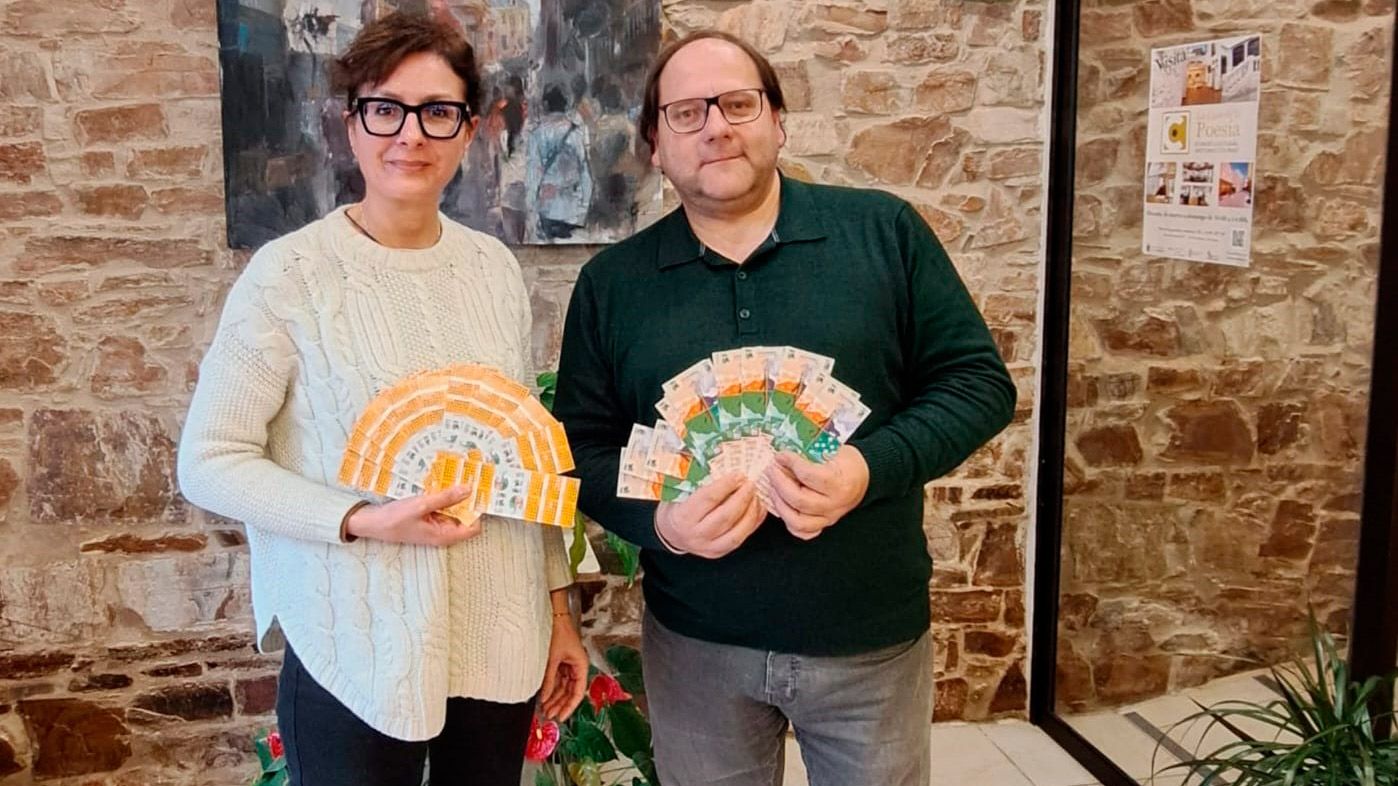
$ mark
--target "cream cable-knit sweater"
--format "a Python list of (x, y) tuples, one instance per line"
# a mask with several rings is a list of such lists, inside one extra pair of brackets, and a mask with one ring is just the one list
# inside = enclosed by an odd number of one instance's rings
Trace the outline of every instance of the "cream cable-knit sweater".
[(541, 687), (551, 629), (549, 591), (571, 583), (560, 530), (486, 516), (482, 535), (449, 548), (403, 545), (365, 539), (346, 544), (338, 540), (342, 517), (361, 495), (335, 486), (343, 449), (356, 418), (375, 394), (408, 374), (462, 361), (489, 364), (524, 382), (531, 331), (530, 305), (517, 261), (499, 241), (443, 217), (444, 232), (435, 247), (419, 250), (387, 249), (354, 230), (341, 209), (258, 250), (230, 291), (215, 338), (204, 359), (181, 440), (178, 465), (181, 492), (196, 505), (246, 524), (251, 552), (252, 594), (259, 646), (264, 651), (281, 647), (274, 620), (313, 678), (375, 729), (399, 739), (424, 740), (441, 732), (447, 696), (463, 696), (510, 703), (527, 700)]

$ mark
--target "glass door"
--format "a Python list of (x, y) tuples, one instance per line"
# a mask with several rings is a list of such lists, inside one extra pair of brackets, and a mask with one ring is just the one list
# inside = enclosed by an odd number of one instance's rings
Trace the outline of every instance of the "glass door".
[(1360, 664), (1367, 653), (1394, 658), (1393, 416), (1376, 401), (1393, 401), (1394, 243), (1388, 242), (1384, 200), (1388, 156), (1393, 8), (1389, 3), (1122, 2), (1086, 0), (1056, 7), (1055, 80), (1036, 575), (1032, 715), (1106, 783), (1135, 783), (1224, 739), (1175, 724), (1204, 705), (1224, 700), (1267, 701), (1278, 698), (1267, 669), (1292, 659), (1306, 641), (1311, 613)]

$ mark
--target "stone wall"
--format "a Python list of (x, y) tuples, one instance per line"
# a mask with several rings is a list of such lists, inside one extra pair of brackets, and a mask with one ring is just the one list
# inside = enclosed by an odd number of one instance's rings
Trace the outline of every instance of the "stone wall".
[[(1353, 589), (1387, 123), (1392, 1), (1153, 0), (1130, 4), (1091, 0), (1083, 8), (1078, 179), (1071, 331), (1068, 451), (1058, 692), (1062, 710), (1129, 702), (1279, 660), (1306, 631), (1307, 603), (1332, 630), (1346, 629)], [(1252, 265), (1240, 268), (1143, 257), (1140, 251), (1149, 48), (1252, 32), (1261, 32), (1263, 65)]]
[[(246, 545), (240, 525), (190, 508), (176, 493), (173, 453), (199, 359), (210, 340), (224, 294), (248, 257), (225, 247), (215, 19), (211, 0), (0, 0), (0, 561), (0, 778), (101, 786), (246, 782), (252, 731), (271, 723), (278, 660), (252, 651)], [(713, 23), (750, 37), (780, 65), (790, 102), (788, 169), (799, 177), (888, 188), (912, 200), (946, 241), (1022, 386), (1016, 424), (951, 478), (930, 486), (927, 530), (938, 567), (931, 591), (937, 620), (938, 719), (1022, 714), (1025, 706), (1024, 561), (1026, 476), (1033, 399), (1043, 124), (1044, 7), (1038, 0), (1010, 2), (666, 0), (666, 17), (675, 32)], [(555, 363), (567, 294), (588, 248), (521, 248), (536, 314), (535, 359), (542, 368)], [(589, 637), (595, 645), (635, 636), (639, 601), (616, 577), (594, 577), (587, 583)]]

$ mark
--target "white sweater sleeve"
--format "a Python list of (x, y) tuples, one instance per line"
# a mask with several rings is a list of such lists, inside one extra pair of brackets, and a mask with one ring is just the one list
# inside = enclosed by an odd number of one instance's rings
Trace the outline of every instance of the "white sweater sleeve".
[(277, 317), (267, 298), (295, 291), (283, 279), (279, 288), (277, 278), (284, 274), (273, 244), (258, 253), (230, 291), (213, 343), (204, 357), (180, 441), (177, 469), (181, 493), (197, 506), (256, 528), (294, 538), (339, 543), (342, 518), (360, 497), (303, 476), (274, 462), (267, 455), (268, 425), (284, 405), (298, 360), (285, 322)]

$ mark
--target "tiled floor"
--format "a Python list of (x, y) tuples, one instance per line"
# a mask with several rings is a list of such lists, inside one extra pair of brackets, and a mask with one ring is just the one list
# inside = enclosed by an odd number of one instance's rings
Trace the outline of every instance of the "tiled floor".
[[(934, 724), (932, 736), (933, 786), (1089, 786), (1095, 784), (1093, 777), (1074, 761), (1040, 730), (1024, 722), (977, 724)], [(807, 786), (806, 774), (794, 741), (788, 738), (785, 786)]]
[[(1185, 776), (1177, 770), (1151, 780), (1149, 775), (1179, 761), (1165, 749), (1157, 745), (1157, 734), (1165, 732), (1188, 753), (1201, 750), (1199, 738), (1208, 724), (1175, 725), (1198, 709), (1196, 701), (1207, 706), (1223, 700), (1268, 701), (1277, 697), (1259, 678), (1266, 672), (1252, 672), (1223, 678), (1183, 692), (1116, 709), (1063, 717), (1068, 723), (1137, 780), (1157, 786), (1179, 786)], [(1040, 730), (1022, 721), (979, 724), (938, 724), (933, 726), (933, 786), (1095, 786), (1096, 780)], [(809, 786), (796, 744), (788, 738), (786, 786)], [(1215, 726), (1201, 748), (1208, 751), (1233, 738)], [(1272, 738), (1265, 727), (1252, 727), (1244, 720), (1239, 725), (1254, 735)]]
[[(1276, 694), (1260, 679), (1267, 674), (1260, 671), (1231, 675), (1176, 694), (1158, 697), (1138, 704), (1085, 714), (1064, 716), (1065, 721), (1132, 776), (1145, 782), (1148, 775), (1178, 761), (1166, 748), (1157, 745), (1158, 734), (1165, 733), (1177, 744), (1181, 754), (1192, 756), (1214, 749), (1235, 738), (1222, 728), (1201, 722), (1180, 723), (1198, 711), (1198, 704), (1209, 706), (1225, 700), (1242, 700), (1264, 703), (1277, 698)], [(1246, 719), (1236, 719), (1238, 726), (1244, 731), (1259, 738), (1275, 739), (1275, 730)], [(1165, 786), (1181, 779), (1177, 776), (1169, 781), (1162, 776), (1156, 778), (1155, 785)], [(1200, 737), (1207, 731), (1207, 737), (1201, 741)]]
[[(1269, 701), (1277, 696), (1262, 679), (1266, 672), (1253, 672), (1222, 678), (1186, 691), (1111, 710), (1064, 716), (1065, 721), (1138, 781), (1151, 786), (1180, 786), (1185, 776), (1177, 771), (1150, 776), (1179, 761), (1157, 743), (1158, 734), (1165, 733), (1186, 753), (1212, 749), (1233, 738), (1218, 728), (1212, 729), (1201, 750), (1199, 737), (1204, 731), (1203, 725), (1176, 725), (1197, 710), (1196, 701), (1207, 706), (1223, 700)], [(1097, 780), (1039, 729), (1025, 722), (972, 723), (935, 723), (932, 732), (932, 782), (934, 786), (1097, 786)], [(785, 786), (810, 786), (795, 739), (787, 735)], [(1244, 720), (1238, 724), (1253, 735), (1271, 737), (1266, 728), (1252, 727)]]
[[(977, 724), (945, 723), (932, 726), (932, 786), (1098, 786), (1097, 781), (1043, 732), (1026, 722), (998, 722)], [(1148, 778), (1150, 754), (1155, 745), (1145, 735), (1136, 733), (1124, 717), (1104, 714), (1077, 717), (1074, 721), (1086, 719), (1078, 731), (1101, 744), (1110, 744), (1113, 754), (1124, 768), (1152, 786), (1180, 786), (1182, 775), (1161, 776), (1152, 781)], [(810, 786), (795, 740), (788, 734), (786, 746), (787, 759), (784, 786)], [(629, 774), (617, 782), (628, 782)], [(524, 783), (532, 784), (531, 775)], [(1147, 766), (1137, 766), (1142, 759)], [(1157, 763), (1163, 766), (1172, 760)]]

